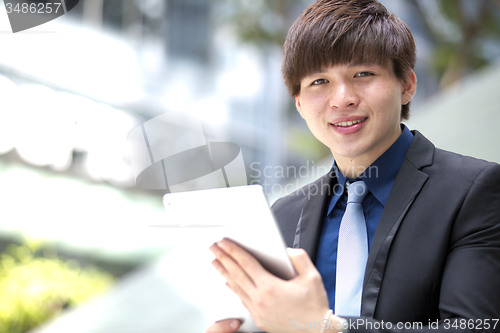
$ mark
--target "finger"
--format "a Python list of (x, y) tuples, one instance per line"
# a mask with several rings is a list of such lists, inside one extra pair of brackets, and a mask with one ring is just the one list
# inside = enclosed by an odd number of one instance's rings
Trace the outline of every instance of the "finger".
[(228, 282), (226, 282), (226, 286), (232, 291), (238, 295), (243, 306), (247, 309), (250, 314), (254, 313), (254, 305), (251, 298), (247, 295), (243, 289), (237, 287), (232, 285)]
[(214, 259), (212, 262), (212, 266), (225, 278), (227, 279), (229, 275), (229, 274), (222, 264), (218, 259)]
[(224, 270), (220, 270), (225, 273), (224, 277), (234, 285), (237, 285), (246, 290), (251, 290), (255, 289), (255, 284), (253, 280), (247, 274), (244, 268), (239, 265), (234, 259), (231, 255), (227, 254), (223, 249), (216, 244), (214, 244), (209, 248), (216, 257), (219, 263), (223, 266)]
[(239, 297), (243, 304), (248, 303), (248, 302), (250, 299), (248, 295), (245, 290), (240, 287), (229, 282), (226, 282), (226, 286)]
[(241, 324), (239, 320), (235, 319), (227, 319), (229, 320), (225, 320), (216, 322), (209, 327), (206, 331), (206, 333), (230, 333), (235, 331), (239, 328)]
[(254, 285), (259, 283), (259, 280), (266, 279), (267, 282), (269, 277), (275, 277), (265, 269), (262, 266), (254, 257), (241, 247), (232, 241), (226, 238), (223, 239), (216, 244), (221, 248), (230, 256), (236, 261), (239, 266), (243, 268), (245, 272), (250, 278), (254, 283)]
[[(232, 284), (228, 281), (226, 281), (226, 286), (237, 295), (241, 299), (248, 299), (248, 294), (241, 288), (237, 285)], [(222, 276), (226, 277), (228, 274), (227, 272), (220, 262), (216, 259), (212, 262), (212, 264), (219, 272)]]
[(315, 268), (306, 251), (302, 249), (288, 248), (287, 247), (287, 252), (294, 267), (298, 274), (304, 273), (311, 270), (313, 268)]

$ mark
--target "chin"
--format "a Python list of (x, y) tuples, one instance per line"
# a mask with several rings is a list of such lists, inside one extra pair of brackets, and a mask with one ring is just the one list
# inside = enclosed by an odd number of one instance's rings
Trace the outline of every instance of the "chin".
[(364, 150), (363, 149), (355, 148), (354, 147), (350, 149), (342, 149), (332, 150), (333, 155), (345, 158), (355, 158), (363, 154)]

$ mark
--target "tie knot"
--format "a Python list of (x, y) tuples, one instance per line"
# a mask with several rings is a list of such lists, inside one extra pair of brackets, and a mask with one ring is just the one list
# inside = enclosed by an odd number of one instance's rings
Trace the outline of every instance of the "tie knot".
[(347, 188), (348, 196), (348, 202), (361, 203), (364, 199), (368, 192), (368, 189), (366, 185), (363, 181), (357, 181), (355, 182), (350, 184), (349, 183)]

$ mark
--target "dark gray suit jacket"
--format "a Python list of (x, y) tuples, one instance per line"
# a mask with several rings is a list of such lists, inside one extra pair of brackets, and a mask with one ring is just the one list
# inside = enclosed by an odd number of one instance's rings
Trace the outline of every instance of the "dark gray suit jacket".
[[(394, 324), (421, 322), (423, 327), (403, 331), (434, 332), (456, 330), (463, 332), (478, 332), (488, 327), (486, 319), (490, 319), (488, 331), (500, 333), (500, 321), (493, 330), (495, 322), (490, 320), (500, 318), (500, 165), (459, 155), (438, 149), (419, 132), (414, 131), (414, 139), (405, 157), (379, 222), (369, 254), (364, 281), (361, 316), (365, 319), (362, 326), (351, 326), (351, 330), (371, 332), (382, 331), (381, 320), (387, 324), (383, 328), (390, 328), (387, 322), (393, 323), (391, 332), (400, 332)], [(327, 175), (276, 202), (273, 206), (273, 211), (288, 246), (304, 248), (314, 263), (316, 257), (317, 247), (330, 190), (337, 183), (333, 171)], [(430, 328), (429, 323), (436, 325), (438, 320), (439, 330)], [(453, 323), (456, 318), (464, 320)]]

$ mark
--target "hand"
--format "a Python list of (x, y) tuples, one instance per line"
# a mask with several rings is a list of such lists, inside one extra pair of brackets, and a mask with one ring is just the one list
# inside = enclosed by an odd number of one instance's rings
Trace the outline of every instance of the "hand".
[[(300, 249), (288, 249), (289, 256), (298, 274), (295, 278), (286, 281), (276, 277), (263, 268), (255, 258), (233, 242), (225, 239), (209, 247), (216, 257), (212, 264), (227, 281), (226, 285), (238, 295), (243, 304), (247, 309), (258, 327), (263, 331), (275, 333), (295, 332), (301, 322), (301, 332), (319, 332), (318, 325), (314, 330), (314, 323), (321, 323), (329, 307), (327, 296), (321, 277), (304, 250)], [(306, 328), (307, 323), (311, 323), (311, 331)]]
[(207, 329), (205, 333), (229, 333), (234, 332), (239, 328), (241, 324), (239, 320), (231, 319), (229, 320), (225, 320), (217, 322), (216, 322)]

